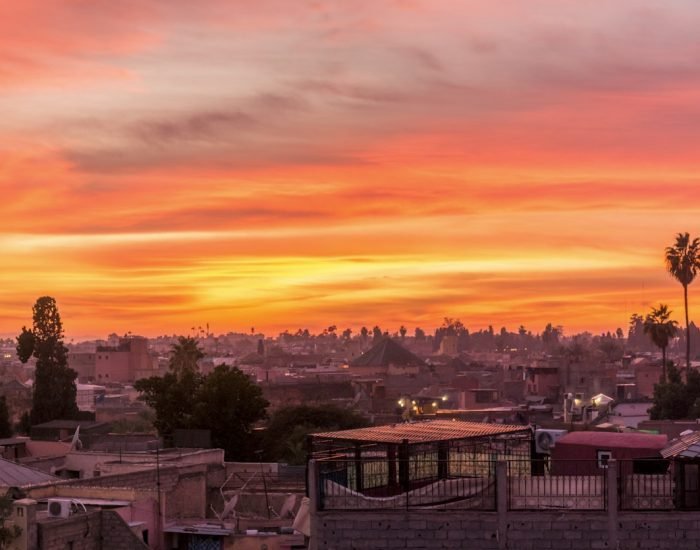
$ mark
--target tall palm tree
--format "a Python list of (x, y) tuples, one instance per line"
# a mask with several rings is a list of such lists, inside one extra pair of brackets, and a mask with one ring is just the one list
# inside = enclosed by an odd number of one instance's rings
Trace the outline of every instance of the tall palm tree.
[(668, 310), (668, 306), (664, 304), (660, 304), (658, 308), (652, 308), (652, 310), (646, 317), (644, 321), (644, 333), (649, 335), (654, 344), (662, 350), (662, 381), (666, 382), (666, 349), (669, 343), (670, 339), (674, 337), (677, 331), (677, 321), (669, 319), (672, 312)]
[(687, 232), (677, 234), (674, 246), (667, 247), (665, 251), (665, 257), (666, 267), (670, 274), (683, 285), (684, 295), (685, 321), (686, 329), (686, 379), (690, 369), (690, 341), (689, 326), (688, 303), (688, 287), (694, 280), (700, 266), (700, 239), (696, 238), (691, 241), (690, 236)]
[(177, 342), (171, 346), (169, 366), (172, 372), (180, 379), (184, 373), (188, 372), (192, 373), (197, 371), (198, 367), (197, 362), (205, 356), (199, 345), (197, 339), (190, 337), (179, 336)]

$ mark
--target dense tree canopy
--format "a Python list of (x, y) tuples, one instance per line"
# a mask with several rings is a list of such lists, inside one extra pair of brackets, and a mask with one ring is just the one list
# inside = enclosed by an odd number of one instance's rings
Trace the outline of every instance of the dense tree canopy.
[(237, 368), (224, 365), (215, 368), (211, 374), (203, 378), (203, 382), (197, 391), (192, 420), (193, 427), (211, 429), (212, 443), (215, 447), (225, 449), (228, 459), (247, 460), (254, 458), (257, 450), (257, 442), (252, 433), (252, 429), (255, 423), (266, 417), (266, 409), (269, 404), (263, 397), (261, 388)]
[(306, 441), (308, 434), (316, 432), (341, 430), (367, 426), (368, 422), (365, 418), (354, 412), (331, 404), (291, 406), (280, 408), (272, 415), (263, 439), (265, 453), (267, 460), (282, 461), (292, 464), (303, 464), (306, 459)]
[[(268, 403), (263, 397), (261, 388), (237, 368), (222, 365), (215, 368), (211, 374), (204, 376), (196, 368), (196, 361), (188, 363), (179, 360), (171, 361), (171, 371), (162, 377), (153, 377), (137, 381), (134, 387), (141, 393), (141, 397), (156, 413), (155, 427), (166, 441), (170, 441), (176, 429), (205, 429), (211, 431), (212, 445), (225, 450), (226, 460), (249, 460), (255, 458), (256, 445), (252, 432), (254, 424), (265, 417)], [(171, 357), (180, 357), (185, 347), (188, 351), (185, 355), (191, 359), (204, 357), (195, 340), (193, 349), (191, 339), (181, 338), (173, 348)]]
[(688, 371), (686, 384), (683, 382), (679, 371), (670, 361), (666, 371), (667, 379), (656, 385), (654, 389), (654, 404), (650, 411), (651, 420), (659, 420), (668, 419), (672, 420), (683, 419), (695, 419), (700, 417), (700, 373), (694, 370)]
[(665, 304), (660, 304), (658, 308), (652, 308), (652, 310), (646, 317), (644, 321), (644, 332), (648, 335), (655, 345), (659, 347), (662, 351), (662, 381), (666, 381), (666, 350), (670, 341), (675, 335), (677, 331), (677, 322), (670, 319), (671, 312)]
[(77, 417), (78, 413), (76, 402), (76, 372), (67, 366), (67, 349), (63, 343), (63, 327), (55, 300), (51, 297), (46, 296), (38, 299), (33, 308), (33, 326), (31, 330), (24, 327), (17, 339), (17, 352), (21, 362), (27, 362), (33, 355), (36, 359), (35, 379), (31, 415), (31, 424), (35, 425), (57, 419), (72, 419)]

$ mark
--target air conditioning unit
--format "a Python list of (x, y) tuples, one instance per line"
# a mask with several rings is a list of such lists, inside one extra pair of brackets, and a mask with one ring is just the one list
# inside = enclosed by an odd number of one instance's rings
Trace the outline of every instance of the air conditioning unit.
[(568, 432), (567, 430), (557, 429), (537, 429), (535, 432), (535, 442), (536, 452), (542, 454), (549, 454), (556, 441)]
[(53, 499), (48, 499), (48, 508), (47, 506), (48, 517), (55, 518), (66, 518), (70, 516), (71, 510), (71, 504), (72, 504), (70, 499), (59, 499), (55, 498)]

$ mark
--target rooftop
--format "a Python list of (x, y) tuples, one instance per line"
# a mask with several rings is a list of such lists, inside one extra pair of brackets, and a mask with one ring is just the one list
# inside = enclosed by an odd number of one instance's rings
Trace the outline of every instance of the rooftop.
[(23, 487), (32, 485), (36, 485), (44, 483), (59, 480), (56, 477), (41, 471), (14, 463), (8, 460), (0, 459), (0, 487)]
[(672, 441), (661, 451), (661, 455), (665, 458), (673, 457), (688, 458), (696, 458), (700, 457), (700, 431), (694, 431), (692, 432)]
[(492, 424), (451, 420), (436, 420), (431, 421), (388, 425), (312, 434), (314, 439), (332, 439), (340, 441), (358, 441), (388, 444), (399, 444), (406, 440), (410, 444), (468, 439), (519, 433), (531, 433), (530, 427), (519, 425)]
[(386, 337), (381, 340), (371, 348), (350, 363), (350, 367), (375, 366), (387, 366), (391, 365), (406, 366), (424, 366), (425, 362), (417, 356), (390, 338)]
[(609, 447), (644, 448), (662, 449), (666, 444), (667, 440), (667, 436), (663, 435), (640, 433), (624, 433), (608, 432), (579, 431), (568, 433), (557, 440), (557, 445), (563, 444), (586, 445), (593, 445)]

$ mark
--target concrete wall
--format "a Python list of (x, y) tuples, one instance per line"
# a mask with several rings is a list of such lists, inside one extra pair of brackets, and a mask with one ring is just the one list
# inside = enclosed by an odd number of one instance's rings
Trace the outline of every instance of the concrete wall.
[[(116, 550), (132, 550), (147, 549), (150, 547), (144, 543), (143, 540), (133, 533), (125, 521), (114, 511), (108, 511), (106, 510), (101, 513), (102, 540), (104, 541), (103, 549)], [(149, 540), (154, 541), (153, 536), (155, 533), (149, 531)]]
[(644, 548), (678, 550), (700, 548), (700, 512), (673, 511), (665, 512), (623, 512), (618, 510), (617, 464), (611, 460), (607, 472), (607, 510), (598, 512), (578, 512), (566, 510), (510, 511), (508, 507), (506, 463), (497, 463), (497, 512), (422, 509), (387, 511), (318, 511), (315, 499), (315, 477), (309, 477), (312, 500), (310, 509), (312, 550), (349, 550), (375, 548), (416, 548), (429, 549), (468, 548), (472, 550), (606, 549), (628, 550)]
[(165, 502), (165, 516), (170, 519), (193, 518), (204, 518), (207, 514), (207, 505), (206, 472), (203, 473), (191, 474), (180, 477), (178, 484), (167, 495)]
[(20, 529), (20, 533), (6, 546), (7, 550), (30, 550), (36, 548), (37, 544), (37, 532), (36, 517), (37, 501), (30, 499), (21, 499), (13, 502), (11, 515), (6, 520), (4, 525), (7, 529), (15, 526)]
[(95, 381), (99, 383), (118, 382), (126, 382), (132, 379), (130, 371), (130, 357), (131, 353), (128, 351), (98, 351), (95, 366)]
[(107, 510), (102, 511), (98, 510), (85, 513), (74, 514), (67, 518), (45, 519), (38, 523), (38, 548), (42, 550), (99, 550), (103, 549), (116, 550), (136, 550), (148, 548), (139, 537), (135, 535), (124, 521), (116, 512)]
[(91, 550), (101, 548), (101, 512), (97, 510), (92, 512), (76, 514), (67, 518), (45, 519), (38, 524), (38, 548), (42, 550), (65, 550), (69, 548), (73, 550)]
[(509, 513), (503, 531), (499, 530), (499, 515), (495, 512), (448, 512), (420, 510), (412, 512), (364, 512), (354, 513), (326, 512), (320, 513), (313, 533), (317, 549), (338, 550), (352, 550), (388, 548), (441, 549), (467, 548), (474, 550), (516, 549), (520, 550), (549, 549), (674, 549), (679, 550), (700, 548), (700, 513), (681, 512), (665, 513), (625, 513), (619, 515), (616, 532), (619, 547), (611, 540), (608, 517), (605, 513), (576, 513), (555, 511)]

